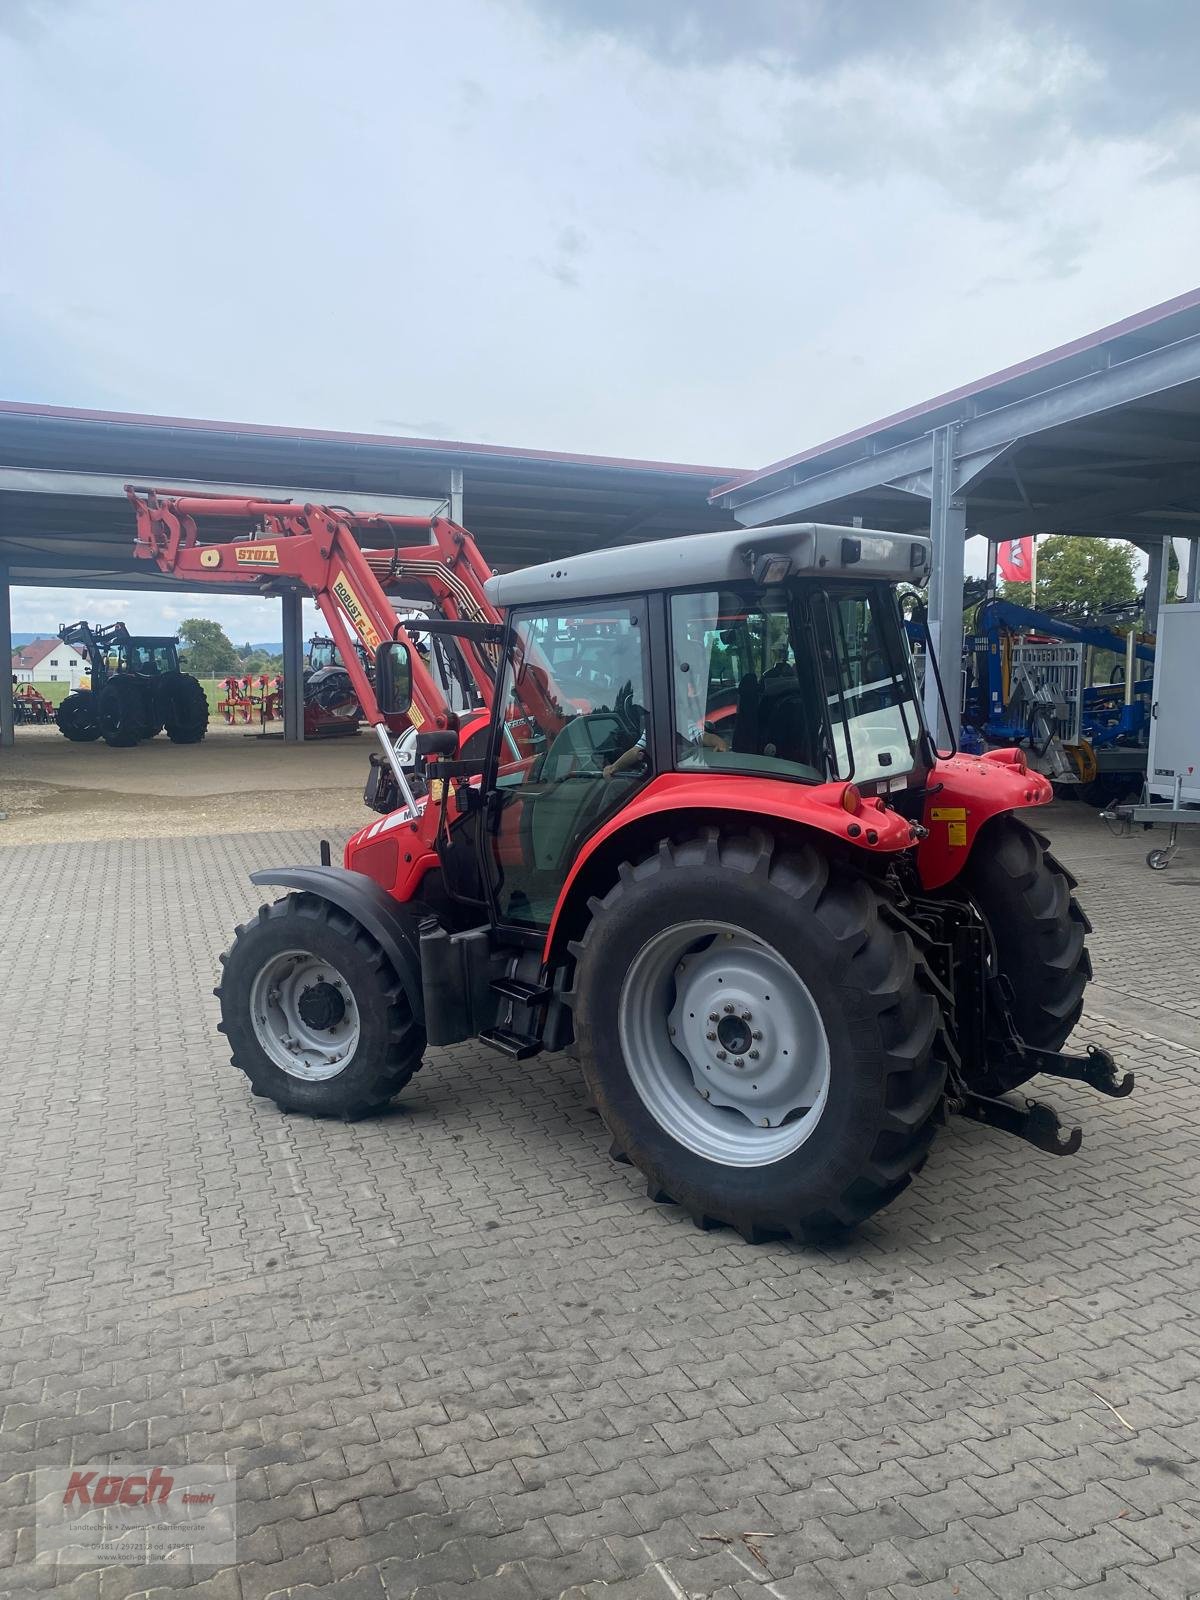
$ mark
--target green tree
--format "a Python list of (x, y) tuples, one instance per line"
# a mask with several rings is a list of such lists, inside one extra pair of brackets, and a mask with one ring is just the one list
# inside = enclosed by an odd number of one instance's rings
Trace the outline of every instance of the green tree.
[[(1080, 618), (1092, 617), (1106, 607), (1134, 602), (1138, 593), (1134, 575), (1135, 549), (1124, 541), (1053, 534), (1039, 543), (1037, 555), (1036, 607), (1040, 609), (1058, 609)], [(1022, 605), (1031, 605), (1031, 587), (1029, 583), (1004, 581), (1002, 591), (1004, 597)]]
[(187, 670), (197, 677), (217, 677), (231, 672), (237, 665), (237, 653), (222, 627), (211, 619), (190, 618), (183, 621), (178, 630), (181, 642), (187, 654)]

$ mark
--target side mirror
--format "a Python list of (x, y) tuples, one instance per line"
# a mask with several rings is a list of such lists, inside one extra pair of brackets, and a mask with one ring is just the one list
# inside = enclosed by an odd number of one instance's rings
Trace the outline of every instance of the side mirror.
[(403, 715), (409, 711), (412, 701), (412, 663), (408, 645), (397, 641), (386, 641), (379, 646), (375, 661), (375, 691), (380, 710), (384, 715)]

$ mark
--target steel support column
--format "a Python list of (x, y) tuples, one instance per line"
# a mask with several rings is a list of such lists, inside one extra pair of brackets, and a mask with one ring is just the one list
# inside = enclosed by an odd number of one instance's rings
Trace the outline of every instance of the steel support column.
[(304, 739), (303, 692), (303, 638), (302, 594), (298, 591), (284, 593), (281, 600), (282, 610), (283, 671), (284, 680), (283, 700), (284, 742), (299, 743)]
[(11, 592), (8, 567), (0, 566), (0, 662), (4, 662), (8, 675), (8, 682), (0, 687), (0, 747), (11, 747), (14, 743), (13, 697), (11, 691), (12, 659), (11, 615)]
[(460, 526), (464, 526), (464, 513), (463, 509), (464, 491), (464, 473), (462, 467), (453, 467), (450, 471), (450, 481), (449, 512), (450, 520)]
[(1200, 573), (1197, 566), (1200, 559), (1200, 538), (1191, 538), (1189, 542), (1189, 552), (1188, 569), (1185, 598), (1188, 603), (1195, 603), (1198, 597)]
[(1149, 546), (1144, 625), (1147, 631), (1153, 633), (1157, 632), (1159, 614), (1167, 599), (1171, 542), (1169, 535), (1163, 535), (1161, 539)]
[(935, 731), (940, 748), (947, 748), (951, 738), (957, 735), (961, 714), (961, 662), (963, 627), (963, 593), (966, 522), (965, 500), (954, 492), (954, 467), (958, 425), (951, 424), (934, 429), (930, 511), (930, 528), (933, 548), (929, 590), (928, 616), (931, 641), (944, 688), (951, 725), (948, 729), (940, 706), (935, 675), (927, 665), (924, 690), (925, 713), (930, 729)]

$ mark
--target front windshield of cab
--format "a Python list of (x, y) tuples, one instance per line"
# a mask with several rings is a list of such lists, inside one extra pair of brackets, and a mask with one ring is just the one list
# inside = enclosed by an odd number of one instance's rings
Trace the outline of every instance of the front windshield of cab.
[(811, 782), (853, 778), (864, 783), (903, 777), (916, 766), (921, 729), (908, 660), (901, 643), (892, 594), (885, 586), (817, 586), (800, 584), (760, 589), (703, 590), (671, 596), (672, 671), (677, 767), (781, 777)]

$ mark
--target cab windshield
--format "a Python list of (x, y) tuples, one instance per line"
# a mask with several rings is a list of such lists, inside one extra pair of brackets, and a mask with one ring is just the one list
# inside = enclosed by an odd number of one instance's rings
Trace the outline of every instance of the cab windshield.
[(671, 623), (677, 767), (791, 778), (811, 782), (841, 779), (870, 783), (905, 776), (917, 765), (922, 730), (909, 659), (898, 625), (894, 599), (887, 586), (799, 584), (762, 589), (705, 590), (671, 596)]

